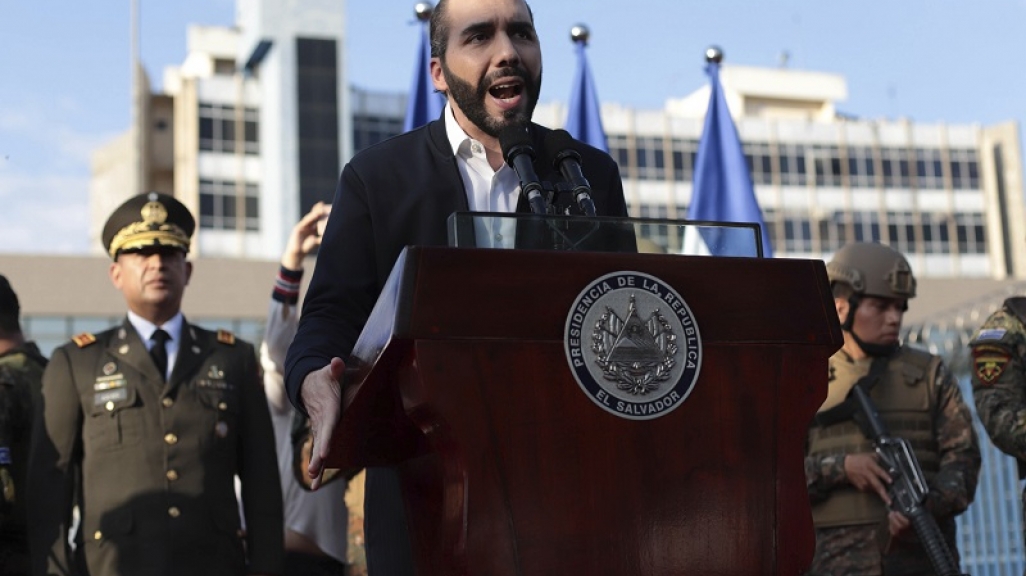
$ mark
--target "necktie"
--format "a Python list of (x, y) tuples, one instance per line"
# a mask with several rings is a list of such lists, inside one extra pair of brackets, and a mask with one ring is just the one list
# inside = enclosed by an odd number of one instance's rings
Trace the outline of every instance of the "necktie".
[(166, 347), (166, 343), (171, 337), (167, 332), (161, 329), (157, 329), (150, 338), (153, 344), (150, 350), (150, 354), (159, 373), (162, 381), (166, 380), (168, 364), (168, 357)]

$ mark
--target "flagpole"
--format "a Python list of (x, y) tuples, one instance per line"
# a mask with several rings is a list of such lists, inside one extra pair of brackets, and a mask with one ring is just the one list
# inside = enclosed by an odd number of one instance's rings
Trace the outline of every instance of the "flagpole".
[(608, 152), (608, 143), (602, 126), (600, 104), (587, 61), (586, 50), (590, 37), (590, 30), (583, 24), (575, 24), (569, 32), (577, 54), (577, 64), (567, 111), (567, 118), (564, 128), (575, 138), (601, 150)]
[[(723, 52), (718, 46), (711, 46), (705, 50), (706, 70), (710, 84), (709, 102), (695, 162), (692, 194), (686, 219), (694, 221), (747, 223), (758, 224), (760, 233), (754, 239), (725, 228), (705, 228), (701, 230), (701, 241), (713, 256), (750, 256), (760, 248), (763, 256), (772, 257), (772, 248), (763, 217), (759, 206), (739, 135), (731, 115), (719, 77), (720, 65), (723, 59)], [(685, 250), (695, 250), (686, 233)], [(693, 234), (690, 239), (699, 240)]]

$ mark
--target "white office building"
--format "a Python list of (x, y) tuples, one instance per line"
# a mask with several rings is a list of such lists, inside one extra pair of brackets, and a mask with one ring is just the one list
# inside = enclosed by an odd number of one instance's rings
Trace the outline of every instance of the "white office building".
[(93, 236), (97, 239), (104, 220), (116, 205), (139, 190), (157, 190), (175, 195), (199, 217), (194, 254), (206, 256), (277, 259), (292, 226), (318, 199), (330, 202), (343, 161), (352, 155), (344, 58), (344, 13), (341, 3), (328, 0), (306, 0), (284, 3), (268, 0), (238, 0), (236, 28), (189, 26), (186, 52), (182, 65), (164, 70), (162, 91), (154, 94), (141, 67), (135, 84), (135, 124), (127, 134), (95, 154), (91, 195)]

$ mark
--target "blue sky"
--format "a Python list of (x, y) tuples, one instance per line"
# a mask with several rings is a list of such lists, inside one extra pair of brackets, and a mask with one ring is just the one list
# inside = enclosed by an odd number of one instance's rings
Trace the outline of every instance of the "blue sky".
[[(1009, 120), (1026, 122), (1026, 0), (955, 2), (951, 0), (865, 0), (859, 3), (788, 0), (693, 2), (682, 0), (535, 0), (532, 5), (543, 48), (545, 66), (542, 101), (566, 101), (575, 60), (568, 29), (583, 22), (592, 30), (589, 59), (600, 98), (640, 108), (659, 108), (667, 98), (685, 95), (705, 84), (702, 51), (710, 44), (722, 45), (728, 63), (776, 67), (783, 52), (790, 53), (789, 67), (837, 73), (847, 78), (849, 98), (837, 105), (841, 112), (869, 118), (908, 116), (916, 121), (989, 124)], [(82, 253), (88, 251), (88, 183), (91, 151), (127, 129), (129, 122), (129, 0), (0, 0), (0, 253)], [(401, 91), (408, 89), (418, 36), (413, 20), (413, 0), (350, 0), (346, 3), (349, 82), (365, 88)], [(155, 86), (159, 87), (164, 66), (182, 63), (187, 24), (232, 25), (235, 7), (233, 0), (141, 1), (141, 55)]]

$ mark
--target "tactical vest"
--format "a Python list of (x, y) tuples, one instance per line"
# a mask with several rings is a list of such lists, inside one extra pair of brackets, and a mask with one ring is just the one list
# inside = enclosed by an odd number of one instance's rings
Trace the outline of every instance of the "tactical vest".
[[(903, 347), (889, 359), (886, 371), (871, 392), (871, 397), (891, 435), (909, 440), (927, 480), (931, 480), (939, 469), (940, 457), (933, 429), (933, 416), (935, 409), (936, 385), (935, 378), (941, 359), (925, 352)], [(832, 489), (829, 498), (812, 506), (813, 519), (816, 528), (849, 525), (873, 524), (886, 520), (887, 507), (877, 494), (871, 491), (862, 492), (849, 484)], [(827, 454), (873, 452), (873, 447), (854, 421), (848, 420), (824, 426), (814, 426), (809, 430), (809, 455), (820, 457)], [(830, 358), (831, 380), (828, 387), (849, 389), (870, 370), (871, 358), (853, 363), (844, 352), (840, 351)]]

